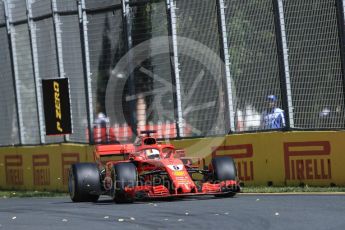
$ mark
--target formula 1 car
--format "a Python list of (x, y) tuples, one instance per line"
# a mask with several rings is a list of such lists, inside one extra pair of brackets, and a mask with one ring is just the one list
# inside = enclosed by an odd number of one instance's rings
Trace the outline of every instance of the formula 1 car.
[[(68, 185), (70, 197), (75, 202), (85, 202), (90, 201), (95, 202), (99, 199), (100, 195), (110, 195), (116, 203), (129, 203), (139, 199), (178, 197), (194, 196), (199, 195), (214, 195), (220, 197), (231, 197), (241, 190), (237, 178), (235, 165), (232, 157), (219, 157), (213, 158), (209, 167), (203, 169), (195, 168), (190, 162), (178, 157), (181, 150), (176, 150), (172, 144), (160, 144), (149, 134), (154, 131), (144, 131), (140, 134), (147, 134), (137, 138), (133, 144), (110, 144), (96, 145), (94, 155), (96, 163), (78, 163), (71, 165)], [(195, 173), (199, 175), (199, 179), (195, 177)]]

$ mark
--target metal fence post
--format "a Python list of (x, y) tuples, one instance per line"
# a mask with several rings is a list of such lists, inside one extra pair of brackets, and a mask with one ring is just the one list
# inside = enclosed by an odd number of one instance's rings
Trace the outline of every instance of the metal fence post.
[[(127, 0), (122, 0), (122, 13), (123, 29), (125, 36), (125, 40), (126, 44), (127, 52), (130, 51), (133, 45), (132, 37), (131, 32), (132, 28), (131, 27), (131, 20), (129, 16), (130, 12), (130, 8), (129, 1)], [(130, 124), (134, 134), (139, 135), (137, 132), (137, 128), (136, 109), (136, 104), (134, 100), (131, 100), (129, 103), (130, 111), (131, 109), (130, 116)], [(135, 94), (135, 83), (134, 74), (135, 73), (131, 72), (128, 77), (128, 87), (130, 96), (134, 96)], [(133, 69), (131, 67), (133, 64), (132, 62), (133, 58), (131, 54), (129, 52), (128, 59), (128, 64), (130, 67), (129, 69)]]
[(172, 22), (172, 16), (171, 11), (170, 0), (166, 0), (167, 18), (168, 25), (169, 47), (170, 58), (171, 74), (171, 79), (173, 87), (174, 87), (173, 92), (174, 113), (174, 117), (176, 130), (176, 134), (177, 138), (181, 137), (178, 119), (179, 118), (178, 109), (178, 100), (176, 88), (176, 75), (174, 59), (174, 49), (172, 35), (173, 37)]
[(82, 51), (82, 58), (84, 77), (85, 90), (86, 100), (87, 113), (88, 125), (88, 133), (89, 141), (92, 145), (94, 143), (93, 136), (93, 122), (94, 118), (93, 113), (93, 103), (91, 83), (91, 77), (92, 73), (91, 72), (90, 61), (88, 41), (87, 17), (85, 4), (85, 0), (78, 0), (78, 12), (79, 18), (80, 36)]
[(225, 121), (225, 124), (228, 124), (229, 129), (230, 127), (230, 132), (234, 132), (235, 130), (235, 115), (233, 97), (231, 76), (230, 69), (230, 62), (228, 46), (227, 32), (226, 28), (225, 11), (224, 12), (225, 7), (224, 0), (219, 0), (217, 1), (218, 13), (218, 21), (221, 43), (220, 41), (221, 51), (221, 57), (224, 63), (225, 70), (226, 84), (226, 90), (227, 94), (226, 96), (228, 109), (227, 114), (228, 112), (228, 117), (224, 117), (229, 121)]
[[(342, 77), (343, 89), (344, 105), (342, 106), (345, 106), (345, 0), (336, 0), (337, 14), (338, 29), (339, 41), (340, 48), (341, 64)], [(345, 124), (343, 124), (343, 127), (345, 127)]]
[(276, 38), (278, 56), (278, 60), (280, 80), (282, 99), (282, 105), (285, 112), (285, 121), (286, 123), (285, 130), (288, 130), (294, 127), (293, 113), (292, 94), (291, 89), (290, 74), (288, 58), (288, 54), (287, 39), (286, 34), (284, 13), (283, 4), (283, 0), (272, 0), (273, 5), (274, 19)]
[(20, 100), (18, 96), (18, 90), (19, 86), (17, 85), (16, 72), (18, 73), (14, 64), (14, 60), (13, 45), (12, 30), (11, 32), (12, 25), (10, 25), (9, 18), (9, 14), (8, 10), (7, 1), (4, 1), (4, 7), (6, 24), (6, 28), (8, 36), (9, 50), (10, 58), (11, 62), (11, 66), (13, 77), (12, 75), (14, 91), (15, 101), (17, 120), (18, 132), (19, 144), (22, 144), (22, 134), (21, 130), (22, 130), (21, 122), (20, 122), (22, 119), (19, 112), (19, 104)]
[(63, 59), (62, 44), (62, 40), (61, 35), (62, 31), (60, 26), (61, 24), (59, 16), (57, 12), (57, 4), (56, 0), (52, 0), (52, 6), (53, 22), (55, 35), (56, 49), (57, 56), (58, 62), (58, 69), (59, 77), (61, 78), (65, 77), (64, 66)]
[(59, 77), (60, 78), (64, 77), (65, 73), (64, 72), (64, 67), (62, 55), (62, 48), (61, 43), (62, 45), (61, 35), (60, 20), (58, 14), (56, 13), (57, 9), (57, 5), (56, 0), (52, 0), (51, 3), (52, 4), (51, 6), (53, 18), (54, 36), (56, 48), (56, 52), (58, 63), (58, 67), (57, 69)]
[[(51, 0), (51, 6), (53, 18), (54, 34), (56, 49), (56, 53), (58, 62), (58, 66), (57, 70), (58, 72), (59, 78), (61, 78), (65, 77), (65, 75), (63, 59), (62, 44), (62, 40), (61, 35), (62, 31), (60, 26), (61, 24), (59, 16), (57, 12), (57, 4), (56, 0)], [(72, 133), (73, 131), (73, 122), (72, 115), (73, 117), (72, 109), (71, 111), (71, 119)], [(66, 143), (69, 139), (69, 135), (64, 135), (64, 140)]]
[(26, 0), (27, 8), (27, 16), (29, 31), (30, 42), (33, 67), (33, 71), (35, 87), (36, 91), (36, 99), (38, 116), (39, 126), (40, 140), (40, 144), (44, 144), (46, 141), (45, 142), (44, 123), (44, 116), (42, 108), (43, 108), (42, 102), (43, 100), (41, 93), (40, 86), (41, 85), (39, 81), (40, 77), (39, 76), (39, 69), (38, 56), (37, 45), (36, 36), (34, 32), (36, 29), (32, 19), (32, 11), (31, 6), (32, 0)]
[(174, 77), (175, 77), (173, 82), (175, 87), (174, 89), (176, 97), (176, 102), (177, 116), (177, 126), (178, 138), (183, 137), (184, 137), (184, 127), (185, 125), (183, 115), (182, 103), (181, 96), (182, 98), (181, 89), (179, 64), (178, 51), (178, 44), (176, 24), (177, 24), (176, 15), (176, 3), (174, 3), (174, 0), (167, 0), (167, 4), (169, 8), (170, 14), (170, 20), (167, 21), (170, 23), (171, 31), (171, 36), (170, 34), (168, 35), (172, 37), (171, 38), (173, 57)]

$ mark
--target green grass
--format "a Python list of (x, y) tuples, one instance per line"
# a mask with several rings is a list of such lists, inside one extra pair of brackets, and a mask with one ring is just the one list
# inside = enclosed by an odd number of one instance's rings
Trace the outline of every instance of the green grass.
[(243, 187), (242, 190), (243, 193), (326, 193), (341, 192), (345, 192), (345, 187), (315, 187), (305, 186), (301, 187), (297, 186), (295, 187), (291, 186), (281, 187), (277, 187), (271, 186), (273, 187), (259, 186), (249, 186), (247, 187)]

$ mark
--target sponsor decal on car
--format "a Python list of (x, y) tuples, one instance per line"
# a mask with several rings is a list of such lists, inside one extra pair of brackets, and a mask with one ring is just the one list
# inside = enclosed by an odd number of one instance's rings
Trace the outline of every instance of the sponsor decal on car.
[(185, 176), (185, 171), (175, 171), (172, 173), (176, 176)]
[(168, 165), (167, 167), (172, 170), (174, 171), (178, 171), (183, 170), (183, 164), (180, 164), (176, 165)]

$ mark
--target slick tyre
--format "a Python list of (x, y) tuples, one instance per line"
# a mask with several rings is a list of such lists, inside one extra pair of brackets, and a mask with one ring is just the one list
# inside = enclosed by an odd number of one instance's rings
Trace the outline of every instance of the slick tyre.
[(92, 163), (78, 163), (72, 165), (69, 172), (68, 188), (70, 197), (73, 202), (96, 202), (99, 198), (99, 194), (101, 193), (101, 189), (100, 176), (98, 168), (96, 164)]
[(212, 159), (213, 175), (214, 181), (237, 180), (236, 179), (237, 175), (234, 160), (230, 157), (225, 156), (223, 157), (217, 157)]
[(125, 188), (130, 188), (130, 187), (134, 188), (137, 184), (137, 178), (138, 178), (136, 166), (133, 163), (129, 162), (122, 162), (124, 163), (119, 163), (113, 166), (113, 171), (112, 175), (114, 183), (112, 190), (112, 196), (113, 200), (117, 203), (132, 203), (134, 200), (134, 195), (129, 193), (126, 193)]
[[(229, 180), (236, 180), (237, 174), (237, 173), (234, 161), (231, 157), (225, 157), (217, 157), (212, 159), (213, 177), (214, 182), (219, 182)], [(216, 195), (214, 196), (219, 197), (232, 197), (236, 195), (236, 192), (234, 192), (230, 191), (230, 192), (222, 194)]]

